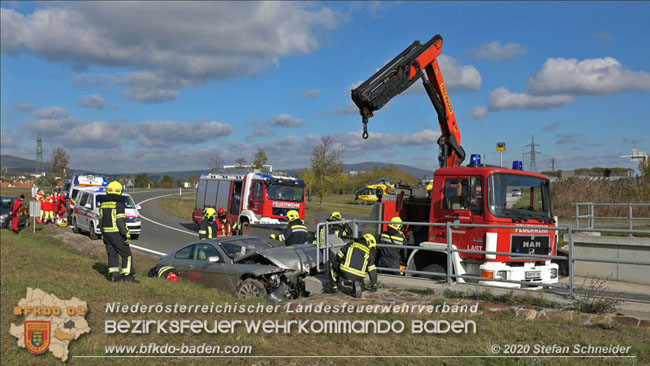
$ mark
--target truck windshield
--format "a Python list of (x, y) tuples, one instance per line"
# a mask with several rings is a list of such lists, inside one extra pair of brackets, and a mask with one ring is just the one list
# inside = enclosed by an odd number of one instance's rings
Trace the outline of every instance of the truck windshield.
[(514, 221), (526, 221), (531, 219), (543, 221), (548, 221), (552, 220), (552, 214), (550, 208), (549, 181), (545, 179), (522, 175), (497, 173), (490, 176), (489, 180), (488, 195), (488, 206), (490, 211), (494, 216), (510, 218)]
[[(125, 208), (132, 209), (136, 207), (136, 206), (131, 196), (125, 195), (122, 196), (125, 207)], [(105, 201), (107, 195), (103, 194), (99, 194), (96, 196), (97, 206), (101, 205), (101, 203)]]
[(304, 187), (292, 185), (270, 184), (267, 188), (268, 199), (281, 201), (300, 202), (304, 202)]

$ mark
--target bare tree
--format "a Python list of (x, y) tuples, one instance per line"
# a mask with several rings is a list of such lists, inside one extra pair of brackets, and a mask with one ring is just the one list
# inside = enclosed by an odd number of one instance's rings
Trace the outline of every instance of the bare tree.
[(58, 146), (52, 152), (51, 162), (52, 172), (55, 177), (60, 177), (61, 179), (65, 179), (67, 175), (67, 170), (70, 159), (70, 156), (65, 151), (62, 147)]
[(265, 151), (262, 147), (258, 146), (257, 150), (254, 154), (253, 156), (253, 160), (251, 164), (253, 168), (254, 169), (258, 169), (265, 173), (268, 173), (268, 168), (264, 166), (268, 164), (268, 159)]
[(321, 137), (321, 144), (313, 147), (311, 161), (314, 181), (313, 182), (313, 191), (319, 198), (321, 208), (324, 194), (328, 187), (332, 186), (337, 181), (338, 177), (343, 171), (343, 163), (338, 150), (334, 149), (334, 138), (330, 135)]
[(236, 167), (243, 167), (247, 165), (247, 162), (245, 158), (241, 157), (235, 160), (235, 163)]
[(223, 161), (219, 152), (215, 152), (215, 154), (210, 157), (209, 160), (208, 164), (210, 169), (212, 173), (219, 173), (223, 168)]

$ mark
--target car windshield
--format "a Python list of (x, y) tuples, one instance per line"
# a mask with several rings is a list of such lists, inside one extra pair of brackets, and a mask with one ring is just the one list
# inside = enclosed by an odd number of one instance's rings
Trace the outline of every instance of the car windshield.
[(228, 256), (233, 259), (237, 257), (261, 250), (271, 248), (274, 246), (258, 237), (249, 238), (232, 240), (220, 243), (221, 246)]
[(303, 202), (304, 198), (304, 186), (300, 186), (276, 184), (270, 184), (267, 188), (268, 199), (273, 200), (285, 201), (296, 202)]
[(12, 198), (2, 197), (1, 201), (1, 205), (2, 209), (11, 209), (13, 199)]
[(522, 175), (497, 173), (490, 176), (489, 181), (489, 199), (488, 203), (491, 213), (498, 217), (506, 217), (515, 220), (526, 221), (530, 219), (543, 220), (548, 220), (552, 218), (549, 189), (549, 181), (546, 179)]
[[(130, 209), (134, 209), (136, 206), (131, 196), (125, 195), (122, 196), (125, 207), (125, 208)], [(101, 205), (101, 203), (105, 201), (106, 197), (106, 194), (99, 194), (96, 196), (97, 206)]]

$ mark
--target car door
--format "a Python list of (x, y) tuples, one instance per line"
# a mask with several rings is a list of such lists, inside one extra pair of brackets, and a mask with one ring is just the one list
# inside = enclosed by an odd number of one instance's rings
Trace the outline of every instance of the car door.
[[(193, 282), (198, 282), (207, 287), (214, 288), (230, 292), (235, 290), (235, 286), (229, 277), (227, 269), (231, 261), (227, 258), (210, 242), (206, 241), (196, 244), (195, 257), (195, 263), (190, 275), (192, 278)], [(218, 257), (219, 261), (211, 263), (207, 260), (211, 257)]]
[(175, 253), (172, 266), (176, 268), (180, 277), (185, 280), (192, 281), (191, 272), (195, 267), (194, 254), (195, 248), (195, 244), (191, 244), (181, 249), (180, 249)]
[(89, 224), (88, 209), (86, 206), (89, 202), (88, 203), (90, 196), (89, 192), (82, 192), (81, 197), (78, 203), (75, 208), (77, 213), (76, 216), (77, 226), (83, 230), (88, 231), (89, 229)]

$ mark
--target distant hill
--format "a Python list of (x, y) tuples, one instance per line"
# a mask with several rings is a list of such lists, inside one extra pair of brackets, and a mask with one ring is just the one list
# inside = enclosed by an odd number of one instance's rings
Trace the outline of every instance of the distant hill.
[[(5, 168), (11, 171), (16, 171), (32, 173), (36, 173), (38, 169), (37, 161), (35, 160), (22, 158), (10, 155), (0, 155), (0, 166), (4, 172)], [(44, 170), (49, 171), (51, 165), (44, 161), (43, 166)]]
[[(363, 163), (348, 164), (344, 164), (344, 170), (349, 171), (368, 171), (372, 170), (376, 166), (382, 168), (390, 167), (392, 165), (399, 169), (404, 171), (412, 175), (417, 178), (421, 178), (425, 176), (431, 177), (433, 175), (433, 171), (413, 167), (408, 165), (377, 162), (361, 162)], [(299, 171), (307, 168), (303, 168), (301, 169), (292, 169), (282, 170), (291, 175)]]

